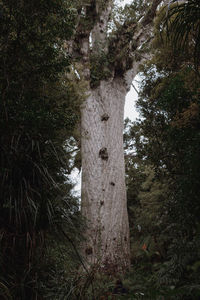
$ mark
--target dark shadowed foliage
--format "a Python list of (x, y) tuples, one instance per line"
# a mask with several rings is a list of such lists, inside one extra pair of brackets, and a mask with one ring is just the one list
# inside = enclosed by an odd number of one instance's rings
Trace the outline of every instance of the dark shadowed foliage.
[[(75, 84), (67, 78), (70, 70), (70, 59), (65, 53), (63, 47), (64, 41), (72, 36), (75, 19), (74, 11), (70, 5), (69, 1), (15, 1), (9, 0), (0, 2), (0, 26), (1, 30), (0, 45), (0, 88), (1, 92), (0, 105), (0, 250), (0, 262), (1, 266), (0, 277), (0, 293), (6, 299), (43, 299), (41, 295), (46, 293), (41, 285), (47, 285), (51, 274), (50, 269), (46, 270), (48, 263), (52, 270), (59, 264), (58, 254), (61, 248), (65, 251), (66, 258), (70, 256), (69, 241), (63, 242), (64, 237), (62, 230), (67, 235), (73, 235), (76, 244), (75, 232), (78, 231), (77, 219), (79, 215), (77, 199), (71, 194), (72, 185), (67, 177), (71, 168), (70, 155), (67, 151), (66, 142), (71, 136), (79, 116), (78, 109), (80, 101), (80, 96), (76, 91)], [(55, 238), (58, 243), (52, 243)], [(53, 250), (57, 255), (52, 256)], [(60, 234), (60, 242), (58, 238)]]

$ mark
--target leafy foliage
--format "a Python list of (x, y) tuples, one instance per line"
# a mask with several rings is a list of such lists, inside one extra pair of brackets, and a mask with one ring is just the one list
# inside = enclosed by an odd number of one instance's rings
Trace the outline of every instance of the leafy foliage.
[(164, 24), (167, 28), (168, 41), (170, 41), (174, 49), (189, 52), (193, 57), (194, 63), (197, 70), (199, 66), (200, 50), (200, 8), (200, 4), (198, 0), (191, 0), (189, 1), (184, 1), (182, 4), (177, 1), (171, 1), (175, 3), (170, 5), (169, 5), (166, 18)]
[[(58, 232), (66, 231), (69, 236), (77, 231), (74, 226), (79, 218), (78, 201), (71, 193), (72, 185), (67, 177), (70, 170), (70, 155), (66, 150), (66, 141), (70, 138), (79, 118), (79, 106), (82, 96), (77, 92), (76, 83), (69, 80), (70, 58), (64, 51), (64, 41), (72, 36), (76, 16), (69, 1), (13, 1), (0, 1), (0, 21), (1, 27), (0, 50), (0, 83), (1, 87), (0, 118), (0, 183), (0, 244), (1, 252), (0, 256), (1, 268), (0, 280), (2, 284), (1, 289), (3, 295), (15, 299), (29, 299), (42, 298), (42, 290), (40, 285), (46, 271), (44, 266), (41, 267), (41, 261), (46, 262), (50, 258), (47, 250)], [(65, 247), (69, 249), (69, 241)], [(56, 251), (58, 245), (53, 245)], [(52, 265), (52, 270), (58, 262)]]
[[(161, 28), (158, 21), (154, 44), (156, 48), (152, 61), (146, 64), (143, 69), (143, 77), (142, 88), (137, 105), (142, 117), (129, 128), (128, 136), (130, 149), (134, 149), (134, 153), (126, 160), (134, 162), (128, 171), (128, 193), (130, 217), (133, 225), (131, 234), (133, 242), (132, 249), (132, 260), (134, 269), (127, 279), (127, 284), (133, 291), (138, 293), (138, 300), (142, 292), (146, 299), (161, 299), (165, 297), (172, 299), (199, 299), (199, 263), (200, 259), (199, 246), (199, 175), (200, 167), (198, 158), (199, 146), (199, 91), (200, 83), (197, 74), (194, 70), (192, 58), (185, 51), (179, 55), (169, 46), (165, 47), (160, 36)], [(142, 179), (139, 184), (134, 183), (138, 178)]]

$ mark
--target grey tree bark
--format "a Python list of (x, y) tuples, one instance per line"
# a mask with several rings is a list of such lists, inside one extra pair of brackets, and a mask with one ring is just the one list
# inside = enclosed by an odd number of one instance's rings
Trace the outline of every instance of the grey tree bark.
[[(114, 1), (108, 0), (102, 6), (102, 1), (90, 1), (90, 5), (80, 7), (80, 21), (77, 27), (76, 37), (74, 43), (74, 48), (81, 59), (84, 77), (87, 84), (87, 98), (81, 108), (81, 143), (82, 165), (82, 186), (81, 205), (82, 213), (87, 221), (87, 228), (85, 232), (86, 240), (83, 247), (83, 254), (88, 265), (98, 264), (101, 268), (106, 270), (110, 269), (123, 272), (130, 265), (129, 227), (127, 210), (123, 142), (123, 122), (125, 98), (127, 92), (130, 88), (133, 78), (137, 74), (139, 65), (144, 56), (140, 54), (140, 46), (150, 41), (152, 29), (152, 22), (155, 16), (156, 10), (162, 0), (154, 0), (148, 11), (138, 24), (134, 21), (122, 24), (116, 31), (114, 35), (107, 36), (107, 28)], [(100, 77), (97, 83), (92, 84), (92, 68), (91, 59), (92, 55), (98, 58), (103, 54), (110, 60), (108, 65), (98, 65), (100, 71), (103, 75), (109, 71), (109, 75)], [(87, 27), (82, 25), (87, 21)]]
[(126, 200), (125, 173), (124, 167), (123, 144), (123, 120), (126, 89), (120, 78), (116, 78), (111, 81), (101, 81), (100, 85), (95, 89), (90, 91), (90, 96), (85, 102), (82, 108), (82, 121), (81, 125), (82, 131), (82, 142), (81, 146), (82, 154), (82, 213), (88, 219), (87, 238), (87, 245), (84, 250), (89, 262), (93, 264), (100, 263), (104, 267), (119, 265), (128, 267), (130, 255), (129, 250), (129, 230)]

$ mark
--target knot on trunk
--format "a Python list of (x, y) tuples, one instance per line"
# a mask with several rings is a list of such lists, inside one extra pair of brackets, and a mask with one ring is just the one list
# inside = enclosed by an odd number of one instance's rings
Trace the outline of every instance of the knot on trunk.
[(107, 148), (104, 147), (100, 149), (99, 153), (99, 157), (103, 160), (108, 160), (108, 153)]
[(93, 254), (93, 250), (92, 247), (89, 247), (85, 249), (86, 256), (87, 255), (92, 255)]
[(101, 121), (107, 121), (109, 119), (109, 115), (106, 113), (104, 113), (101, 117)]

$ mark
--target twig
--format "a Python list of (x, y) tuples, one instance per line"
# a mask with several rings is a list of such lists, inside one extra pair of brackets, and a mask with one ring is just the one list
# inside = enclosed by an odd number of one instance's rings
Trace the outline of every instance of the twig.
[(139, 94), (139, 92), (136, 88), (132, 82), (132, 87), (133, 87), (137, 94)]

